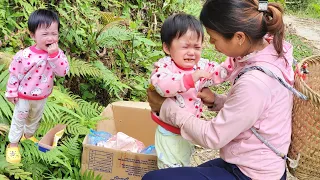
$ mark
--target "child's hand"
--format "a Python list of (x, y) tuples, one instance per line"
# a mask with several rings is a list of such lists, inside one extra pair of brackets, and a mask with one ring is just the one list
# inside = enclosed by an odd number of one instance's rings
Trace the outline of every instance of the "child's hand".
[(200, 70), (196, 70), (192, 75), (193, 81), (196, 82), (201, 78), (211, 79), (210, 78), (212, 77), (212, 73), (206, 72), (208, 71)]
[(54, 43), (50, 45), (49, 46), (47, 50), (49, 55), (52, 54), (53, 54), (59, 51), (58, 43)]
[(18, 99), (17, 97), (8, 97), (7, 100), (12, 103), (15, 104), (17, 103)]

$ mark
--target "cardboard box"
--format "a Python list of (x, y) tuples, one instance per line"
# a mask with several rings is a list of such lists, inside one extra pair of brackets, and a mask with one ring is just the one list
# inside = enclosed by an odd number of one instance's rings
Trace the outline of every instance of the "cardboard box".
[[(95, 146), (88, 144), (88, 136), (86, 136), (83, 142), (83, 150), (81, 164), (81, 169), (83, 173), (86, 170), (92, 170), (96, 173), (94, 175), (101, 174), (104, 180), (115, 180), (119, 179), (128, 180), (140, 180), (145, 173), (157, 169), (157, 157), (154, 155), (150, 155), (128, 152), (107, 148)], [(105, 131), (115, 135), (118, 132), (122, 132), (143, 142), (146, 147), (154, 144), (154, 136), (157, 125), (151, 118), (149, 104), (145, 102), (139, 102), (121, 101), (110, 104), (103, 112), (101, 116), (108, 118), (108, 120), (103, 120), (98, 123), (97, 128), (98, 131)]]
[(57, 125), (48, 131), (42, 138), (38, 143), (38, 149), (43, 152), (46, 152), (52, 149), (53, 148), (52, 144), (53, 146), (54, 137), (56, 133), (66, 128), (66, 125), (64, 124), (57, 124)]

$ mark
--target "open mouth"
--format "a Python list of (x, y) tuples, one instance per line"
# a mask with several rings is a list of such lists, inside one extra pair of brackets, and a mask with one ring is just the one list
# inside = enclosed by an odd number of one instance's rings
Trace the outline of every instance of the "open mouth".
[(194, 59), (184, 59), (184, 61), (190, 62), (194, 61)]
[(52, 44), (46, 44), (46, 47), (48, 47)]

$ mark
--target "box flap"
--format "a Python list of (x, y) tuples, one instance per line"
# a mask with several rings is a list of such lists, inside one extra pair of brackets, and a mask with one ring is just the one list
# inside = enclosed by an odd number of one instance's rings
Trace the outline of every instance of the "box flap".
[(66, 128), (66, 125), (64, 124), (57, 124), (57, 125), (48, 131), (42, 138), (39, 142), (39, 146), (43, 147), (47, 149), (51, 149), (53, 148), (52, 146), (54, 139), (55, 134), (60, 131)]
[(112, 107), (115, 125), (118, 132), (122, 132), (134, 138), (143, 142), (145, 146), (148, 146), (154, 144), (154, 140), (155, 130), (157, 125), (151, 118), (150, 112), (151, 110), (149, 104), (145, 102), (119, 101), (119, 102), (112, 103)]
[(113, 113), (112, 104), (109, 104), (104, 110), (101, 114), (104, 120), (99, 121), (97, 125), (97, 130), (99, 131), (103, 131), (108, 132), (114, 135), (114, 134), (118, 133), (117, 132), (114, 120)]

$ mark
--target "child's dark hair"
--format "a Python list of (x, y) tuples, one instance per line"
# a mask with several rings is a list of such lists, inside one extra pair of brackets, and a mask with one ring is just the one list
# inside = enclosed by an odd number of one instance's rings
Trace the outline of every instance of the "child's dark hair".
[(203, 28), (201, 22), (194, 17), (194, 16), (182, 13), (178, 13), (170, 16), (164, 22), (161, 29), (161, 39), (162, 43), (165, 43), (169, 48), (174, 38), (179, 38), (185, 34), (188, 30), (195, 31), (197, 34), (199, 39), (201, 37), (203, 42), (203, 39), (204, 33)]
[(43, 9), (39, 9), (35, 11), (30, 15), (30, 16), (28, 20), (28, 28), (30, 32), (34, 34), (36, 30), (39, 26), (43, 26), (44, 24), (47, 28), (48, 27), (53, 23), (51, 22), (57, 22), (58, 24), (58, 30), (60, 27), (60, 23), (58, 15), (53, 11), (51, 10)]
[(275, 3), (269, 3), (267, 11), (258, 11), (258, 0), (207, 0), (203, 7), (200, 15), (200, 19), (204, 26), (217, 32), (221, 34), (224, 38), (229, 39), (233, 37), (235, 33), (240, 31), (245, 33), (253, 44), (260, 40), (268, 33), (274, 36), (273, 43), (276, 50), (279, 56), (283, 56), (283, 46), (284, 30), (285, 26), (282, 19), (283, 8), (279, 4)]

